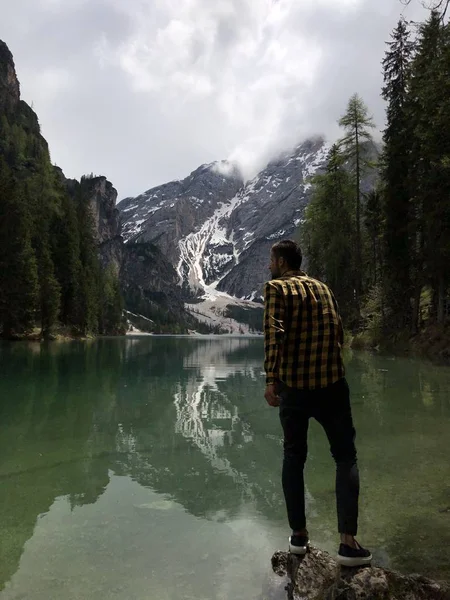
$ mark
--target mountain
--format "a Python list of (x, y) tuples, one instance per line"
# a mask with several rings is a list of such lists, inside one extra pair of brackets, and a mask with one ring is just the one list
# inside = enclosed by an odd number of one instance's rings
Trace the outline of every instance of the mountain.
[(271, 245), (279, 239), (294, 236), (310, 197), (309, 178), (324, 166), (329, 147), (322, 137), (306, 141), (270, 163), (252, 181), (244, 182), (235, 166), (225, 161), (202, 166), (184, 180), (172, 182), (152, 189), (137, 197), (124, 199), (118, 206), (121, 214), (122, 234), (126, 243), (151, 242), (157, 246), (177, 270), (182, 286), (192, 294), (205, 300), (230, 297), (246, 300), (261, 300), (263, 283), (267, 278), (268, 257)]

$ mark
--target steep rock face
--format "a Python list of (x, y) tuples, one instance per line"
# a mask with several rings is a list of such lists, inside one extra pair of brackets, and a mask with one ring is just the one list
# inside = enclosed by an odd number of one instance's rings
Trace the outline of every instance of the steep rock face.
[(178, 276), (174, 268), (155, 245), (148, 243), (129, 243), (123, 248), (120, 278), (125, 304), (128, 310), (159, 321), (163, 318), (166, 323), (176, 323), (185, 322), (189, 316), (184, 309), (184, 304), (182, 298), (181, 289), (178, 285)]
[(178, 265), (180, 258), (179, 242), (201, 227), (203, 223), (213, 215), (218, 206), (231, 200), (242, 185), (242, 180), (237, 170), (227, 163), (223, 162), (202, 166), (182, 181), (175, 181), (150, 190), (135, 198), (128, 198), (122, 201), (119, 206), (122, 218), (122, 233), (126, 241), (155, 243), (174, 266)]
[(90, 193), (89, 191), (91, 209), (94, 217), (99, 243), (103, 243), (113, 238), (121, 235), (120, 228), (119, 212), (116, 207), (117, 191), (109, 181), (104, 177), (97, 177), (92, 179), (89, 183)]
[(91, 209), (100, 258), (102, 265), (105, 269), (111, 267), (116, 275), (119, 275), (123, 254), (124, 241), (121, 235), (120, 214), (116, 207), (117, 191), (109, 181), (103, 176), (82, 178), (81, 184), (76, 180), (66, 178), (61, 169), (55, 167), (57, 174), (70, 196), (76, 203), (79, 194), (86, 198)]
[(0, 39), (0, 112), (8, 112), (18, 104), (20, 100), (20, 86), (16, 74), (14, 62), (12, 54), (5, 43)]
[(97, 177), (84, 182), (87, 187), (87, 192), (95, 224), (101, 260), (104, 267), (112, 266), (116, 274), (119, 274), (123, 256), (123, 239), (121, 235), (120, 217), (119, 212), (116, 207), (117, 191), (109, 181), (104, 177)]
[(261, 299), (263, 281), (267, 278), (268, 255), (270, 247), (276, 240), (293, 235), (301, 220), (310, 195), (308, 178), (324, 166), (329, 147), (322, 138), (315, 138), (302, 143), (292, 152), (284, 155), (272, 162), (251, 181), (244, 185), (235, 168), (226, 163), (201, 167), (183, 182), (173, 182), (147, 192), (141, 196), (124, 200), (119, 205), (123, 222), (123, 234), (126, 240), (153, 241), (177, 270), (182, 282), (200, 294), (220, 290), (238, 298)]
[(27, 168), (34, 171), (36, 167), (35, 160), (33, 160), (33, 152), (23, 152), (26, 157), (17, 157), (17, 148), (11, 146), (11, 139), (18, 133), (11, 131), (12, 127), (17, 127), (22, 130), (22, 134), (34, 138), (33, 151), (44, 155), (48, 155), (48, 144), (41, 134), (38, 118), (33, 109), (20, 98), (20, 84), (16, 72), (12, 53), (4, 42), (0, 39), (0, 149), (13, 169), (17, 167), (17, 161), (22, 159), (21, 168)]
[(245, 200), (238, 205), (230, 217), (227, 235), (236, 241), (236, 261), (232, 268), (220, 281), (217, 288), (237, 297), (251, 299), (261, 298), (263, 282), (269, 277), (268, 267), (270, 248), (277, 240), (293, 237), (303, 217), (304, 211), (310, 199), (312, 189), (308, 179), (325, 166), (329, 145), (320, 137), (305, 142), (296, 148), (292, 154), (283, 156), (269, 164), (243, 191)]

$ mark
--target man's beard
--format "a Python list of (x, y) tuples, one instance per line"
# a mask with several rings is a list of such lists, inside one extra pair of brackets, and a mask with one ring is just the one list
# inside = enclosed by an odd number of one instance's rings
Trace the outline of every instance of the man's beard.
[(271, 273), (272, 279), (275, 279), (280, 277), (280, 270), (277, 268), (273, 268), (275, 269), (271, 269)]

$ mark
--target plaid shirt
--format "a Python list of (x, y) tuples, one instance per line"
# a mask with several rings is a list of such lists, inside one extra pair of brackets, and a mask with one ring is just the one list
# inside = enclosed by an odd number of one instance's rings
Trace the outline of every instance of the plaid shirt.
[(266, 383), (271, 384), (280, 381), (290, 387), (306, 389), (312, 389), (325, 387), (341, 379), (345, 374), (341, 351), (343, 343), (343, 330), (337, 303), (331, 290), (323, 283), (309, 277), (302, 271), (290, 271), (280, 278), (267, 282), (264, 289), (265, 305), (264, 326)]

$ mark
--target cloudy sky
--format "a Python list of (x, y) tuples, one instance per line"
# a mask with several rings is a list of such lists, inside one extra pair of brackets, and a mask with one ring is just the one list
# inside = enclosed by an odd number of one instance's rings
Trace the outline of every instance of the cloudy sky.
[(408, 19), (421, 19), (424, 14), (418, 0), (406, 9), (399, 0), (14, 0), (2, 0), (0, 35), (14, 54), (23, 99), (34, 106), (51, 149), (52, 158), (71, 178), (92, 172), (106, 175), (118, 189), (120, 198), (138, 193), (171, 179), (183, 177), (202, 163), (224, 158), (238, 159), (247, 177), (253, 174), (271, 155), (314, 134), (324, 134), (331, 139), (337, 136), (336, 123), (352, 93), (357, 92), (365, 99), (381, 130), (385, 111), (380, 96), (382, 58), (385, 44), (402, 11)]

